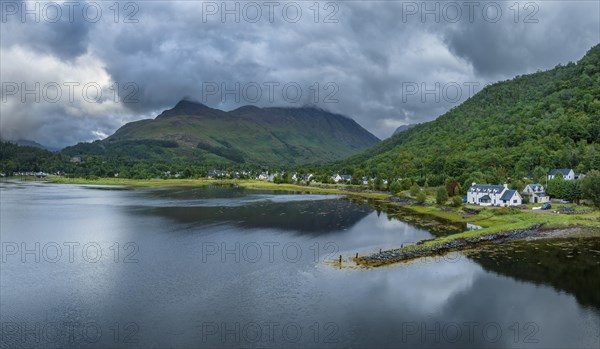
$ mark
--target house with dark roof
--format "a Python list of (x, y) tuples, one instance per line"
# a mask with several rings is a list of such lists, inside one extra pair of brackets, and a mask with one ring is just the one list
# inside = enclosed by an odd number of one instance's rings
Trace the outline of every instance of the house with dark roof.
[(502, 195), (500, 199), (500, 206), (517, 206), (522, 204), (522, 198), (520, 195), (517, 190), (505, 190)]
[(548, 180), (552, 180), (552, 179), (556, 178), (557, 174), (561, 173), (564, 179), (567, 180), (574, 180), (575, 178), (575, 172), (571, 169), (551, 169), (548, 175)]
[(212, 179), (213, 178), (220, 178), (224, 177), (229, 176), (229, 172), (228, 171), (218, 170), (212, 170), (208, 172), (207, 177)]
[(368, 186), (370, 180), (368, 176), (364, 176), (360, 179), (362, 180), (362, 185), (364, 186)]
[(330, 176), (327, 178), (331, 180), (336, 183), (337, 183), (342, 180), (342, 177), (338, 174), (334, 174), (336, 175)]
[(310, 181), (313, 176), (313, 174), (312, 173), (308, 173), (303, 176), (302, 176), (301, 180), (304, 181)]
[(508, 189), (507, 184), (501, 185), (479, 185), (474, 182), (467, 192), (467, 202), (471, 204), (485, 206), (516, 206), (522, 204), (522, 198), (517, 191)]
[(550, 201), (550, 198), (541, 184), (528, 184), (522, 192), (522, 196), (528, 198), (529, 203), (545, 203)]

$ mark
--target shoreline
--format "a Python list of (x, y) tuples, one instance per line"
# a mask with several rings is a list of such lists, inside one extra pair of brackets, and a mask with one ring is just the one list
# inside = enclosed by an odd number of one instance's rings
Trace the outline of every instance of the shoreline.
[(100, 185), (130, 187), (131, 189), (147, 187), (154, 188), (198, 187), (210, 185), (233, 185), (252, 190), (266, 190), (283, 191), (302, 192), (318, 194), (324, 194), (347, 195), (369, 199), (385, 199), (391, 195), (390, 193), (375, 191), (365, 191), (350, 187), (331, 187), (334, 185), (314, 186), (309, 186), (305, 185), (284, 183), (278, 184), (271, 182), (247, 179), (165, 179), (139, 180), (133, 179), (103, 178), (96, 180), (91, 180), (80, 178), (55, 178), (38, 179), (34, 182), (45, 182), (55, 184), (93, 185), (100, 186)]
[(469, 223), (479, 225), (482, 229), (464, 231), (421, 241), (417, 244), (385, 251), (387, 257), (378, 260), (377, 253), (352, 258), (357, 264), (365, 266), (379, 266), (451, 251), (475, 246), (479, 243), (492, 241), (499, 243), (508, 240), (514, 240), (520, 236), (528, 237), (550, 231), (556, 231), (568, 229), (582, 229), (590, 231), (593, 236), (600, 236), (600, 210), (586, 208), (574, 214), (563, 214), (512, 208), (468, 206), (452, 207), (445, 205), (417, 204), (415, 200), (406, 196), (394, 196), (387, 192), (367, 191), (352, 187), (311, 186), (292, 184), (279, 184), (257, 180), (215, 179), (168, 179), (142, 180), (111, 178), (92, 180), (78, 178), (70, 179), (53, 177), (35, 181), (38, 182), (99, 186), (99, 185), (118, 186), (123, 190), (145, 187), (167, 188), (172, 187), (196, 187), (210, 185), (232, 185), (252, 190), (269, 190), (319, 194), (332, 194), (364, 199), (376, 204), (381, 204), (386, 213), (395, 215), (402, 210), (407, 210), (410, 214), (419, 215), (451, 224), (465, 224)]
[(600, 230), (587, 227), (578, 227), (545, 229), (543, 224), (539, 224), (526, 229), (514, 230), (485, 235), (469, 238), (463, 238), (459, 237), (451, 240), (440, 243), (439, 239), (423, 240), (414, 245), (409, 246), (397, 249), (393, 249), (367, 255), (351, 258), (356, 265), (367, 268), (372, 267), (379, 267), (398, 263), (407, 262), (420, 258), (443, 255), (450, 252), (470, 250), (492, 244), (501, 244), (510, 241), (530, 241), (542, 239), (562, 239), (596, 237), (600, 237)]

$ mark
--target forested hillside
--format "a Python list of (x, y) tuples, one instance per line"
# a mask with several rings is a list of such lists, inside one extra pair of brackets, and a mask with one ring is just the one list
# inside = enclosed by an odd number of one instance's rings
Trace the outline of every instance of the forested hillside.
[(461, 183), (469, 178), (483, 182), (500, 182), (508, 177), (519, 178), (533, 173), (542, 174), (549, 168), (573, 168), (578, 172), (586, 172), (592, 169), (600, 169), (600, 45), (596, 45), (579, 62), (556, 67), (552, 70), (521, 76), (489, 86), (465, 102), (433, 121), (415, 126), (373, 147), (361, 154), (332, 165), (331, 169), (338, 168), (385, 178), (414, 177), (433, 185), (441, 184), (448, 178), (461, 179)]

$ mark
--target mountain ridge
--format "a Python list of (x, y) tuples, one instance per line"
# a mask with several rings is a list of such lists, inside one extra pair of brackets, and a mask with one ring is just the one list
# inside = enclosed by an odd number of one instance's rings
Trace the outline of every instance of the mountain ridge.
[(104, 140), (88, 144), (81, 144), (65, 149), (66, 153), (73, 155), (84, 155), (90, 152), (95, 155), (115, 155), (124, 156), (128, 152), (119, 145), (130, 146), (134, 143), (147, 142), (150, 147), (149, 154), (144, 155), (147, 159), (169, 161), (169, 157), (183, 157), (195, 162), (224, 163), (251, 163), (259, 165), (301, 165), (311, 163), (324, 163), (341, 159), (358, 153), (381, 141), (349, 117), (311, 106), (294, 108), (276, 107), (262, 108), (250, 105), (242, 106), (231, 111), (219, 110), (188, 99), (182, 99), (172, 108), (163, 111), (153, 119), (145, 119), (125, 124)]

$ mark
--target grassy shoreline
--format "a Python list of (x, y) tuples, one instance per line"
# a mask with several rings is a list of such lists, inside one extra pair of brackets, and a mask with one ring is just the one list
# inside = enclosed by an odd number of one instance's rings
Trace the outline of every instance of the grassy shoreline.
[(303, 192), (319, 194), (333, 194), (358, 196), (373, 199), (384, 199), (390, 196), (390, 193), (376, 192), (355, 192), (347, 190), (342, 187), (337, 188), (329, 186), (325, 187), (321, 186), (311, 186), (292, 184), (276, 184), (272, 182), (255, 180), (217, 179), (169, 179), (165, 180), (161, 179), (142, 180), (115, 178), (101, 178), (97, 180), (90, 180), (82, 178), (76, 178), (52, 177), (45, 180), (47, 182), (57, 184), (99, 185), (127, 186), (132, 187), (193, 187), (211, 185), (236, 185), (247, 189), (284, 191)]
[(461, 233), (451, 236), (421, 241), (417, 244), (404, 247), (352, 258), (350, 260), (360, 267), (378, 267), (405, 262), (420, 258), (442, 255), (452, 252), (461, 251), (475, 251), (480, 248), (504, 243), (512, 241), (533, 241), (541, 239), (573, 239), (600, 238), (600, 229), (596, 228), (579, 226), (560, 228), (549, 228), (543, 225), (536, 225), (529, 228), (505, 231), (478, 235)]
[(391, 193), (355, 190), (340, 186), (324, 186), (288, 184), (277, 184), (270, 182), (254, 180), (243, 180), (195, 179), (141, 180), (114, 178), (103, 178), (95, 180), (91, 180), (80, 178), (71, 179), (60, 177), (49, 177), (45, 182), (59, 184), (98, 185), (125, 186), (134, 188), (139, 187), (169, 187), (219, 185), (236, 185), (247, 189), (287, 191), (307, 193), (344, 195), (372, 200), (391, 207), (400, 207), (414, 213), (426, 216), (430, 216), (454, 223), (471, 223), (483, 227), (483, 229), (467, 231), (437, 238), (423, 242), (419, 247), (411, 246), (404, 247), (401, 251), (409, 251), (424, 247), (431, 248), (450, 243), (457, 240), (486, 238), (509, 231), (526, 230), (534, 226), (543, 225), (545, 229), (562, 229), (576, 227), (587, 229), (600, 236), (600, 210), (590, 208), (587, 213), (561, 214), (542, 211), (537, 211), (492, 207), (483, 208), (476, 206), (467, 205), (467, 207), (477, 209), (478, 214), (470, 214), (459, 208), (428, 204), (420, 205), (409, 199), (399, 200), (400, 202), (391, 201)]

